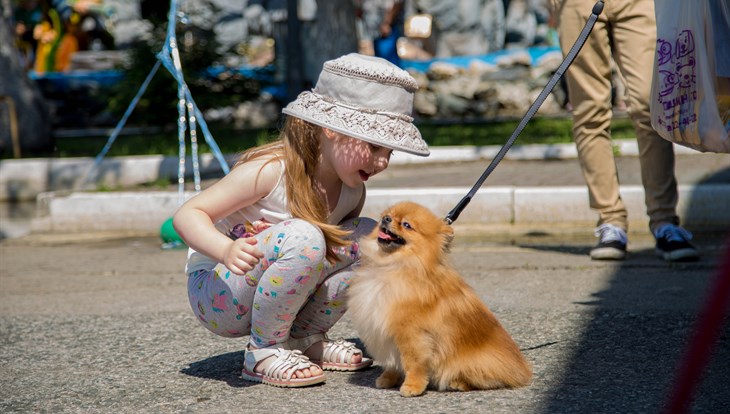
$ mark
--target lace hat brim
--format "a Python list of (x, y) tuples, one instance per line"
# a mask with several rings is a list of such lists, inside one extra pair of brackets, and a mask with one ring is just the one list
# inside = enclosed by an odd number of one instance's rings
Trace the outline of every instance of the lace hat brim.
[(343, 105), (313, 92), (302, 92), (295, 100), (282, 110), (284, 114), (294, 116), (310, 122), (316, 125), (380, 146), (420, 156), (428, 156), (430, 152), (419, 131), (407, 116), (379, 111), (368, 111)]
[(413, 105), (414, 93), (418, 86), (415, 80), (405, 71), (384, 59), (352, 53), (325, 63), (316, 85), (312, 91), (303, 92), (281, 111), (285, 114), (297, 117), (315, 124), (376, 145), (421, 156), (428, 156), (430, 152), (426, 143), (414, 124), (411, 115)]

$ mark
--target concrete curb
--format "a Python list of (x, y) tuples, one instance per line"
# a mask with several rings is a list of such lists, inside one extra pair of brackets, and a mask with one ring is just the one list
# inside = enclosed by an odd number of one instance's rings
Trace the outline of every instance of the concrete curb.
[[(177, 157), (153, 155), (151, 156), (137, 156), (104, 158), (98, 168), (93, 171), (94, 159), (90, 157), (80, 158), (0, 160), (0, 201), (12, 201), (33, 200), (41, 193), (50, 191), (73, 190), (84, 187), (84, 179), (94, 190), (104, 188), (109, 189), (131, 187), (160, 180), (177, 180), (179, 163)], [(423, 157), (402, 153), (392, 159), (391, 165), (468, 161), (484, 159), (493, 159), (502, 146), (454, 146), (452, 147), (433, 147), (430, 157)], [(505, 159), (518, 160), (568, 159), (577, 157), (575, 144), (540, 144), (536, 145), (515, 146), (506, 154)], [(201, 176), (221, 175), (221, 169), (216, 159), (210, 154), (200, 154), (199, 160)], [(614, 144), (618, 155), (635, 156), (639, 154), (635, 140), (616, 140)], [(675, 145), (675, 153), (698, 154), (695, 150)], [(185, 167), (187, 179), (191, 180), (193, 168), (189, 157)], [(227, 155), (226, 160), (230, 165), (235, 159), (236, 155)]]
[[(98, 231), (140, 232), (154, 234), (158, 233), (161, 224), (173, 214), (179, 204), (178, 192), (159, 192), (74, 193), (67, 195), (56, 193), (45, 193), (39, 196), (37, 216), (30, 224), (33, 233), (68, 233)], [(578, 225), (590, 227), (595, 224), (596, 214), (588, 208), (588, 195), (585, 187), (491, 187), (480, 190), (475, 196), (459, 218), (458, 223), (470, 225), (493, 225), (497, 224), (558, 226), (563, 225)], [(678, 210), (684, 224), (691, 227), (716, 230), (730, 227), (730, 217), (727, 213), (727, 207), (730, 203), (730, 185), (679, 185), (680, 198)], [(445, 216), (468, 192), (470, 188), (374, 189), (369, 191), (363, 215), (374, 217), (388, 206), (399, 201), (409, 200), (428, 206), (436, 213)], [(643, 188), (639, 186), (621, 186), (621, 193), (633, 223), (640, 224), (646, 223)], [(187, 192), (186, 197), (193, 195)]]
[[(0, 201), (15, 200), (32, 200), (42, 193), (50, 191), (66, 191), (84, 187), (84, 180), (94, 189), (131, 187), (154, 182), (160, 179), (177, 179), (179, 165), (177, 157), (168, 157), (160, 155), (145, 156), (115, 157), (103, 159), (98, 168), (92, 171), (95, 159), (88, 157), (78, 158), (6, 160), (0, 161)], [(221, 174), (220, 165), (211, 154), (201, 154), (199, 161), (201, 175)], [(192, 162), (189, 157), (184, 170), (192, 177)], [(229, 156), (226, 160), (230, 163), (235, 156)]]
[[(124, 232), (158, 233), (161, 224), (174, 213), (180, 202), (178, 193), (169, 191), (99, 192), (73, 192), (87, 176), (93, 188), (115, 188), (135, 186), (163, 179), (177, 179), (178, 157), (150, 156), (107, 158), (89, 175), (94, 163), (93, 158), (57, 159), (5, 160), (0, 162), (0, 200), (36, 200), (36, 215), (30, 222), (30, 230), (35, 233)], [(548, 226), (569, 225), (592, 226), (597, 217), (589, 208), (586, 186), (564, 187), (510, 187), (488, 187), (480, 189), (458, 220), (459, 225), (509, 225)], [(725, 211), (730, 202), (730, 184), (707, 185), (681, 185), (678, 209), (684, 224), (713, 229), (730, 227), (730, 216)], [(445, 216), (470, 190), (466, 187), (416, 188), (370, 189), (363, 215), (376, 216), (389, 205), (402, 200), (411, 200), (430, 207), (436, 213)], [(407, 164), (450, 163), (494, 158), (502, 146), (433, 147), (431, 156), (426, 158), (403, 154), (393, 158), (391, 165)], [(515, 146), (506, 155), (505, 159), (518, 160), (568, 159), (577, 157), (574, 144), (548, 144)], [(646, 223), (643, 188), (639, 186), (622, 186), (621, 192), (628, 209), (630, 220)], [(221, 175), (220, 167), (212, 154), (201, 154), (200, 170), (202, 176)], [(639, 155), (635, 140), (620, 140), (615, 142), (617, 154), (632, 156)], [(675, 152), (679, 154), (697, 154), (694, 150), (675, 145)], [(228, 155), (227, 162), (232, 163), (236, 155)], [(192, 167), (189, 158), (186, 171), (191, 173)]]

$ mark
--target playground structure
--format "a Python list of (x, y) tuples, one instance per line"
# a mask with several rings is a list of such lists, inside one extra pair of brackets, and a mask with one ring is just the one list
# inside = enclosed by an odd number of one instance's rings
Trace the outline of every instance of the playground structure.
[(226, 175), (230, 170), (201, 113), (193, 98), (185, 80), (180, 58), (177, 38), (175, 30), (178, 19), (185, 19), (184, 14), (178, 11), (179, 0), (171, 0), (169, 13), (166, 37), (162, 49), (156, 55), (157, 61), (142, 84), (121, 118), (110, 135), (105, 145), (96, 157), (92, 166), (86, 174), (84, 179), (79, 182), (81, 186), (88, 185), (92, 180), (94, 174), (98, 172), (101, 163), (122, 130), (131, 114), (162, 64), (177, 82), (178, 110), (177, 124), (178, 128), (178, 205), (184, 202), (187, 145), (186, 138), (189, 134), (192, 166), (195, 192), (199, 192), (201, 188), (198, 147), (198, 127), (202, 131), (205, 141)]

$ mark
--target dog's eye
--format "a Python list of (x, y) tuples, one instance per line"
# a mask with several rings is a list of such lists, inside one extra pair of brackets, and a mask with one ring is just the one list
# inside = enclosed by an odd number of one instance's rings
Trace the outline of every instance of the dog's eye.
[(402, 222), (402, 226), (407, 229), (412, 230), (413, 230), (413, 227), (409, 224), (411, 223), (406, 222)]

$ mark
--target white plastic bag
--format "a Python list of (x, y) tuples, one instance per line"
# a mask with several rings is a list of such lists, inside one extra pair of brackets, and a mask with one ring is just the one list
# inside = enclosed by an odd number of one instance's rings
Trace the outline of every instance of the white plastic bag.
[(655, 0), (657, 28), (657, 44), (655, 57), (650, 106), (653, 128), (665, 139), (700, 151), (730, 153), (730, 23), (730, 0)]

